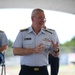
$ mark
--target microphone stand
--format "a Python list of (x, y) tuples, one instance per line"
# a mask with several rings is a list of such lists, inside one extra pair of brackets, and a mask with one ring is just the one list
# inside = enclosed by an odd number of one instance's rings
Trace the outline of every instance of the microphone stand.
[[(4, 57), (4, 61), (2, 63), (2, 68), (1, 75), (4, 75), (2, 74), (6, 75), (6, 71), (5, 60), (5, 52), (3, 53)], [(3, 74), (3, 72), (4, 72), (4, 73)]]

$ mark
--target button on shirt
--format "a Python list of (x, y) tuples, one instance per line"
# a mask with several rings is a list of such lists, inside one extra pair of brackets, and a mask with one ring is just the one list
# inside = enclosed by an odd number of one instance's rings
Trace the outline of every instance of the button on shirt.
[(4, 45), (7, 45), (8, 44), (8, 40), (4, 32), (0, 31), (0, 47)]
[[(41, 43), (43, 43), (41, 42), (45, 39), (51, 40), (52, 38), (52, 34), (49, 33), (41, 29), (41, 31), (37, 34), (33, 31), (32, 27), (29, 27), (28, 30), (22, 31), (20, 31), (12, 47), (16, 47), (25, 48), (34, 48)], [(43, 49), (42, 53), (38, 53), (34, 54), (36, 53), (33, 54), (21, 56), (20, 60), (21, 64), (22, 65), (35, 66), (44, 66), (48, 65), (48, 51), (44, 50)], [(50, 49), (49, 48), (49, 50), (50, 50)]]

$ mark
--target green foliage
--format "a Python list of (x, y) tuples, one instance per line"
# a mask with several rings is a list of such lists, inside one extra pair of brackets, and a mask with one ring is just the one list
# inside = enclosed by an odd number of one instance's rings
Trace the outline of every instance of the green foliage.
[(13, 43), (10, 39), (9, 41), (9, 45), (7, 46), (11, 47)]
[(13, 54), (12, 46), (13, 42), (10, 40), (9, 41), (8, 48), (5, 55), (6, 55), (6, 57), (14, 55)]
[(72, 41), (74, 41), (75, 43), (75, 35), (72, 39)]
[(75, 50), (75, 37), (74, 37), (69, 41), (68, 41), (65, 43), (60, 45), (61, 49), (61, 53), (62, 52), (65, 53), (63, 52), (69, 53), (73, 52), (74, 54)]
[(60, 46), (73, 46), (74, 48), (75, 44), (75, 37), (74, 37), (69, 41), (68, 41), (65, 43)]

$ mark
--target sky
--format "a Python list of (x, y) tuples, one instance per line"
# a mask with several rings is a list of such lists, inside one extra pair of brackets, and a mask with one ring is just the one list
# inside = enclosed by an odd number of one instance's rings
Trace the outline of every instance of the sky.
[[(28, 27), (31, 26), (31, 13), (33, 9), (21, 9), (17, 8), (19, 9), (13, 8), (9, 9), (0, 9), (0, 30), (3, 30), (6, 34), (9, 40), (10, 39), (12, 41), (14, 41), (15, 40), (17, 35), (19, 31), (20, 30)], [(75, 23), (75, 15), (73, 14), (61, 12), (48, 10), (44, 10), (45, 12), (46, 20), (46, 24), (45, 24), (47, 28), (50, 28), (56, 30), (60, 43), (62, 44), (66, 42), (71, 40), (75, 35), (75, 25), (74, 27)]]

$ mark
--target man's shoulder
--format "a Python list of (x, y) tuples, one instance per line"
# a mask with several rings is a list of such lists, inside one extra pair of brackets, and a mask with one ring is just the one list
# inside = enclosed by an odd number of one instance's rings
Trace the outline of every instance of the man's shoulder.
[(0, 30), (1, 33), (4, 33), (4, 31)]
[(46, 28), (51, 31), (55, 31), (56, 30), (52, 29)]
[(24, 31), (28, 31), (29, 28), (24, 28), (26, 29), (22, 29), (19, 31), (23, 32)]
[(47, 29), (43, 29), (44, 31), (49, 33), (52, 34), (52, 32), (51, 31)]
[(53, 29), (46, 28), (46, 31), (51, 33), (52, 34), (56, 33), (57, 32)]
[(53, 29), (51, 29), (47, 28), (47, 30), (53, 33), (57, 32)]

